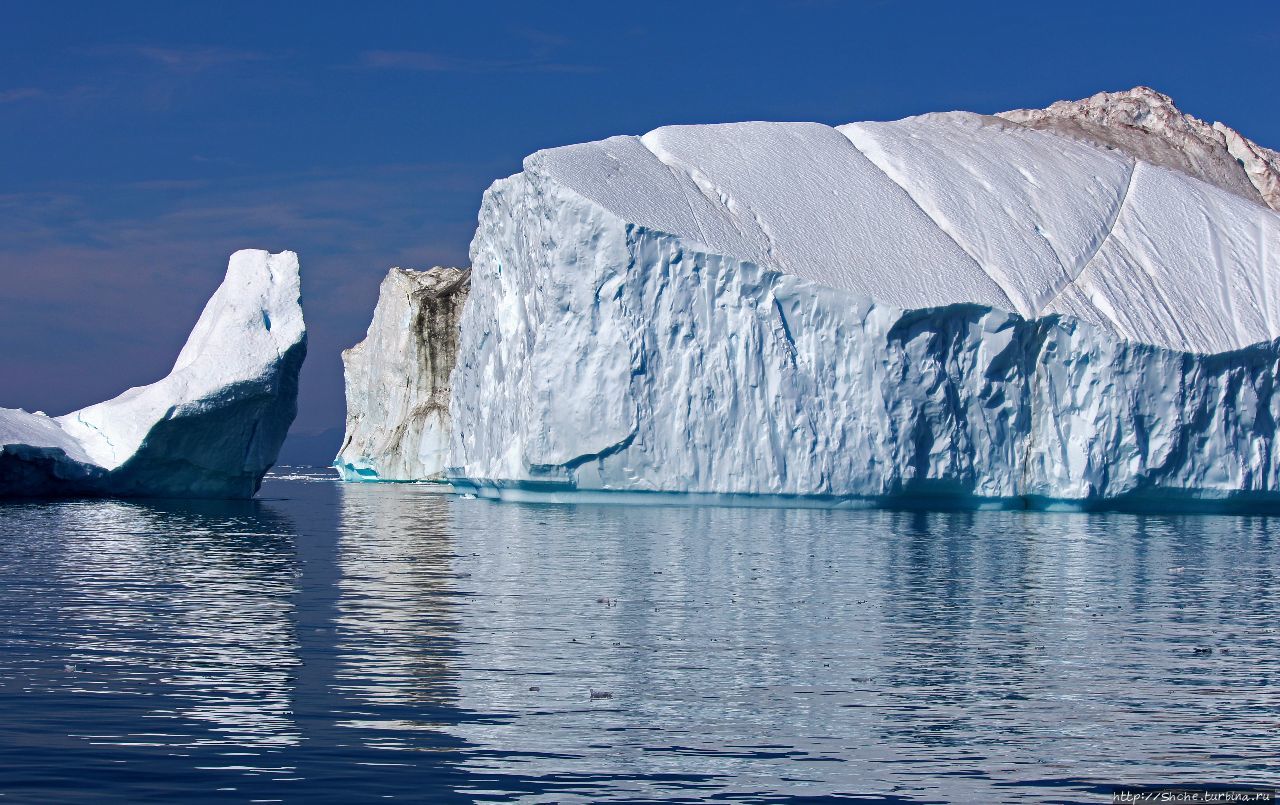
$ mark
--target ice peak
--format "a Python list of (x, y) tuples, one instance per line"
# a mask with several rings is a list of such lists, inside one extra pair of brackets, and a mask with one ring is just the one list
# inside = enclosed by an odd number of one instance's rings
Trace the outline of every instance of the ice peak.
[(1050, 105), (1049, 110), (1070, 110), (1079, 109), (1088, 114), (1106, 117), (1127, 116), (1137, 124), (1151, 119), (1153, 128), (1162, 123), (1166, 125), (1195, 124), (1204, 125), (1202, 121), (1181, 112), (1177, 107), (1172, 97), (1145, 85), (1140, 85), (1131, 89), (1114, 92), (1100, 92), (1080, 101), (1058, 101)]
[(1000, 113), (999, 117), (1035, 129), (1039, 129), (1113, 148), (1149, 163), (1177, 170), (1280, 212), (1280, 154), (1258, 145), (1222, 123), (1211, 124), (1180, 111), (1171, 97), (1146, 86), (1139, 86), (1119, 92), (1101, 92), (1082, 100), (1056, 102), (1044, 109), (1018, 109)]

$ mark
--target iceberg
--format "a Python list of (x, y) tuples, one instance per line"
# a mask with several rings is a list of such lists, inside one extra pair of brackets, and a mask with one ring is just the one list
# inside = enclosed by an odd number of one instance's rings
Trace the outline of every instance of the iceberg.
[(306, 353), (306, 333), (301, 309), (298, 255), (245, 249), (231, 256), (225, 279), (207, 303), (169, 375), (153, 384), (130, 389), (113, 399), (58, 417), (12, 409), (0, 409), (0, 496), (112, 496), (246, 498), (255, 494), (274, 460), (296, 414), (299, 372)]
[(379, 298), (366, 340), (342, 353), (348, 413), (344, 438), (334, 464), (343, 480), (443, 481), (450, 442), (450, 376), (456, 360), (461, 316), (469, 288), (470, 270), (438, 267), (423, 272), (393, 267), (380, 286)]
[[(862, 505), (948, 502), (962, 506), (1227, 508), (1280, 502), (1276, 377), (1280, 339), (1280, 215), (1267, 203), (1265, 170), (1231, 155), (1243, 152), (1224, 127), (1195, 126), (1157, 93), (1141, 88), (1052, 109), (1053, 124), (1024, 112), (993, 116), (956, 112), (833, 127), (810, 123), (751, 123), (673, 127), (534, 153), (518, 174), (495, 182), (484, 196), (471, 252), (470, 292), (459, 323), (449, 397), (450, 442), (443, 475), (459, 489), (492, 497), (668, 496)], [(1169, 125), (1140, 128), (1136, 98), (1160, 106)], [(421, 383), (392, 376), (373, 396), (392, 395), (395, 382)], [(359, 418), (367, 394), (348, 400)], [(1273, 153), (1245, 141), (1264, 163)]]

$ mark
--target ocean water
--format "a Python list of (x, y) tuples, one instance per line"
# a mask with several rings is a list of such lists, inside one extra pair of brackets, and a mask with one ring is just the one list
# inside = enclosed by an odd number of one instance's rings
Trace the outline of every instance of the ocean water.
[(89, 501), (4, 503), (0, 520), (0, 800), (19, 802), (687, 801), (1100, 802), (1118, 784), (1280, 783), (1280, 520), (1248, 517), (537, 505), (462, 499), (419, 485), (342, 485), (315, 471), (268, 478), (258, 501), (231, 503)]

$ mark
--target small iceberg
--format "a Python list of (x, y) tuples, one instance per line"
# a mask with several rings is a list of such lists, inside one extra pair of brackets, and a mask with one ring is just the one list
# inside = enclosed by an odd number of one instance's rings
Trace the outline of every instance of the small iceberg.
[(296, 253), (241, 250), (231, 256), (226, 277), (206, 305), (169, 375), (155, 383), (130, 389), (115, 398), (56, 418), (19, 409), (0, 409), (0, 497), (98, 496), (247, 498), (256, 493), (267, 470), (272, 466), (297, 411), (298, 375), (306, 354), (306, 333), (300, 301), (299, 263)]

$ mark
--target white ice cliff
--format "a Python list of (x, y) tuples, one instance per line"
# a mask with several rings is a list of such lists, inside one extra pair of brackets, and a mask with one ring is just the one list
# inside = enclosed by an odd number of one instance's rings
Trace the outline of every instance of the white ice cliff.
[(335, 464), (344, 480), (443, 480), (451, 434), (449, 416), (450, 390), (449, 379), (457, 355), (460, 320), (469, 285), (469, 270), (438, 267), (423, 272), (392, 268), (381, 285), (379, 298), (366, 340), (342, 353), (348, 409), (345, 437)]
[(997, 117), (955, 112), (833, 128), (811, 123), (755, 123), (675, 127), (539, 152), (486, 192), (472, 246), (471, 292), (463, 316), (450, 396), (451, 441), (445, 475), (458, 486), (500, 496), (593, 491), (795, 496), (860, 500), (947, 498), (969, 505), (1243, 505), (1280, 501), (1280, 461), (1274, 448), (1280, 399), (1274, 388), (1280, 344), (1280, 219), (1244, 164), (1228, 188), (1216, 157), (1146, 158), (1155, 147), (1190, 150), (1187, 138), (1158, 129), (1138, 145), (1103, 142), (1108, 126), (1133, 130), (1135, 115), (1120, 109), (1147, 89), (1082, 101), (1078, 137)]
[(298, 375), (307, 348), (301, 305), (297, 254), (244, 250), (231, 255), (226, 278), (206, 305), (168, 376), (151, 385), (133, 388), (113, 399), (55, 418), (18, 409), (0, 409), (0, 496), (98, 495), (237, 498), (253, 496), (274, 460), (296, 413)]

